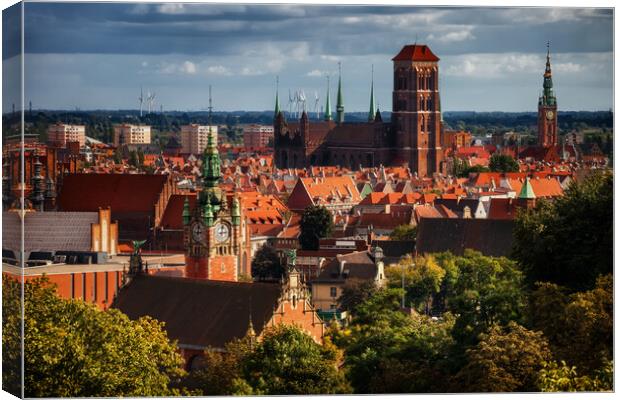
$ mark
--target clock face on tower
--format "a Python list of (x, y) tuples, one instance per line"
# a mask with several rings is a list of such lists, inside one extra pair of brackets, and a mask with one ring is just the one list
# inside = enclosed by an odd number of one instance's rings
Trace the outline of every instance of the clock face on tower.
[(205, 230), (201, 223), (195, 222), (191, 227), (191, 231), (192, 237), (194, 242), (198, 242), (202, 243), (204, 238), (204, 234)]
[(547, 111), (546, 116), (546, 117), (548, 120), (552, 120), (554, 116), (554, 115), (553, 111)]
[(218, 243), (224, 242), (229, 239), (230, 234), (230, 230), (228, 226), (228, 225), (220, 223), (219, 223), (215, 225), (215, 238)]

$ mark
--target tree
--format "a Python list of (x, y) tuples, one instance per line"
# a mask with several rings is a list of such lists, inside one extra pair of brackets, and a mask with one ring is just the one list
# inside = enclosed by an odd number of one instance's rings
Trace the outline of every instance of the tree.
[(343, 286), (342, 293), (338, 299), (340, 309), (353, 312), (357, 306), (363, 303), (371, 297), (377, 292), (378, 288), (373, 280), (352, 279), (348, 279)]
[(144, 166), (145, 156), (143, 151), (140, 147), (137, 151), (137, 166), (141, 167)]
[(504, 172), (502, 173), (511, 172), (519, 172), (519, 165), (517, 161), (512, 157), (508, 155), (498, 154), (497, 153), (492, 155), (490, 159), (489, 166), (490, 170), (494, 172)]
[(328, 342), (322, 346), (318, 344), (309, 336), (294, 326), (281, 324), (275, 327), (267, 329), (253, 351), (244, 359), (241, 368), (243, 377), (249, 386), (253, 388), (254, 394), (277, 395), (318, 394), (325, 394), (348, 393), (350, 389), (344, 378), (343, 372), (338, 370), (337, 363), (339, 357), (337, 349)]
[(475, 345), (480, 334), (487, 331), (494, 324), (505, 325), (511, 321), (520, 321), (525, 303), (525, 298), (522, 286), (522, 275), (515, 262), (503, 257), (489, 257), (475, 251), (467, 249), (463, 256), (454, 259), (459, 272), (451, 292), (447, 294), (448, 309), (458, 316), (455, 325), (454, 335), (456, 340), (463, 346)]
[(183, 381), (181, 385), (189, 390), (195, 391), (202, 396), (252, 395), (253, 391), (242, 376), (241, 368), (244, 361), (252, 351), (256, 339), (247, 334), (244, 338), (234, 340), (225, 346), (225, 352), (217, 351), (213, 349), (207, 349), (202, 357), (202, 362), (198, 367), (191, 371)]
[(137, 155), (136, 151), (133, 151), (133, 150), (129, 152), (129, 164), (135, 167), (138, 167), (139, 165), (138, 155)]
[(324, 206), (308, 206), (303, 212), (300, 224), (301, 231), (299, 239), (301, 247), (305, 250), (318, 250), (319, 246), (319, 239), (327, 237), (330, 235), (333, 229), (333, 219), (331, 214)]
[[(175, 344), (169, 340), (162, 324), (152, 318), (146, 317), (133, 321), (116, 309), (101, 311), (94, 306), (79, 300), (65, 300), (56, 295), (54, 286), (45, 278), (27, 281), (24, 285), (25, 327), (25, 346), (24, 361), (25, 365), (24, 386), (26, 397), (80, 397), (163, 396), (178, 395), (179, 391), (171, 388), (171, 384), (184, 375), (182, 357), (178, 354)], [(3, 350), (12, 355), (19, 352), (19, 340), (20, 318), (5, 318), (3, 322)], [(19, 308), (20, 283), (13, 279), (4, 277), (3, 282), (3, 302), (10, 309)], [(14, 379), (13, 374), (3, 371), (3, 379)]]
[(284, 274), (284, 268), (281, 264), (280, 259), (274, 248), (265, 243), (255, 254), (254, 258), (252, 261), (252, 278), (259, 280), (267, 280), (265, 279), (279, 280)]
[(517, 260), (525, 273), (527, 281), (532, 288), (536, 281), (556, 283), (573, 291), (587, 290), (593, 288), (599, 275), (613, 273), (613, 175), (606, 173), (593, 173), (581, 183), (574, 183), (566, 190), (565, 195), (552, 202), (539, 201), (536, 208), (519, 213), (514, 232), (515, 241), (513, 251), (513, 258)]
[(543, 364), (543, 368), (539, 371), (537, 384), (543, 392), (565, 392), (588, 391), (613, 391), (613, 361), (606, 362), (604, 366), (594, 372), (593, 377), (587, 376), (579, 376), (575, 367), (570, 367), (563, 360), (560, 365), (554, 361)]
[(415, 240), (417, 235), (417, 226), (411, 225), (399, 225), (391, 232), (390, 237), (391, 240), (399, 240), (406, 241)]
[(347, 375), (356, 393), (386, 393), (439, 392), (448, 389), (443, 385), (447, 380), (447, 366), (449, 350), (453, 343), (450, 333), (455, 320), (449, 314), (445, 314), (443, 320), (433, 321), (426, 316), (410, 315), (400, 310), (401, 289), (381, 289), (366, 301), (357, 307), (351, 325), (339, 339), (341, 345), (345, 350), (345, 363)]
[(510, 322), (506, 327), (495, 325), (491, 327), (488, 333), (482, 335), (478, 344), (467, 351), (467, 363), (453, 379), (453, 390), (465, 392), (511, 392), (515, 391), (528, 392), (540, 390), (537, 384), (538, 372), (546, 362), (551, 361), (551, 354), (546, 340), (540, 332), (533, 332), (521, 326), (514, 322)]
[(580, 375), (586, 375), (604, 366), (607, 361), (613, 359), (613, 279), (611, 275), (599, 277), (595, 289), (585, 292), (566, 294), (567, 290), (550, 283), (540, 284), (531, 296), (528, 316), (532, 327), (543, 331), (548, 339), (554, 353), (559, 360), (565, 360), (569, 365), (574, 366)]
[(404, 280), (406, 295), (406, 304), (413, 304), (418, 310), (429, 314), (433, 303), (433, 297), (440, 292), (442, 282), (446, 272), (442, 267), (438, 265), (433, 256), (429, 255), (430, 256), (418, 257), (414, 260), (411, 256), (404, 257), (398, 264), (387, 267), (385, 271), (390, 287), (398, 288), (402, 286)]

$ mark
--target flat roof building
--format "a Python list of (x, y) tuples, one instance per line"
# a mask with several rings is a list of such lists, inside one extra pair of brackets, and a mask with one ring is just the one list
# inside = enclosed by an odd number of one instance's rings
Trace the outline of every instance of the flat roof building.
[(208, 137), (210, 131), (217, 139), (218, 127), (216, 126), (201, 125), (195, 124), (188, 125), (181, 126), (181, 153), (186, 154), (201, 154), (207, 146)]
[(125, 144), (151, 144), (151, 127), (146, 125), (119, 124), (114, 126), (114, 145), (119, 146)]
[(55, 146), (62, 147), (66, 147), (67, 142), (79, 142), (81, 148), (84, 146), (86, 141), (85, 130), (85, 125), (72, 125), (60, 123), (56, 123), (48, 126), (48, 142)]

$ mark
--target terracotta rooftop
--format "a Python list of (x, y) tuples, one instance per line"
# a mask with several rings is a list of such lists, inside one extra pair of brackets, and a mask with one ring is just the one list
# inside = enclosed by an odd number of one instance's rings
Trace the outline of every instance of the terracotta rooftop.
[(400, 52), (391, 60), (394, 61), (424, 61), (435, 62), (440, 60), (430, 49), (427, 45), (421, 45), (415, 44), (413, 45), (408, 45), (404, 46)]

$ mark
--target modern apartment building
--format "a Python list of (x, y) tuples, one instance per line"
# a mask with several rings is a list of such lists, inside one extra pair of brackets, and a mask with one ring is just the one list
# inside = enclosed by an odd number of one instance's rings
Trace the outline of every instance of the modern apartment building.
[(207, 145), (210, 130), (217, 140), (218, 126), (212, 126), (193, 124), (188, 125), (181, 126), (181, 153), (188, 154), (201, 154)]
[(125, 144), (151, 144), (151, 127), (146, 125), (119, 124), (114, 126), (114, 145), (117, 146)]

